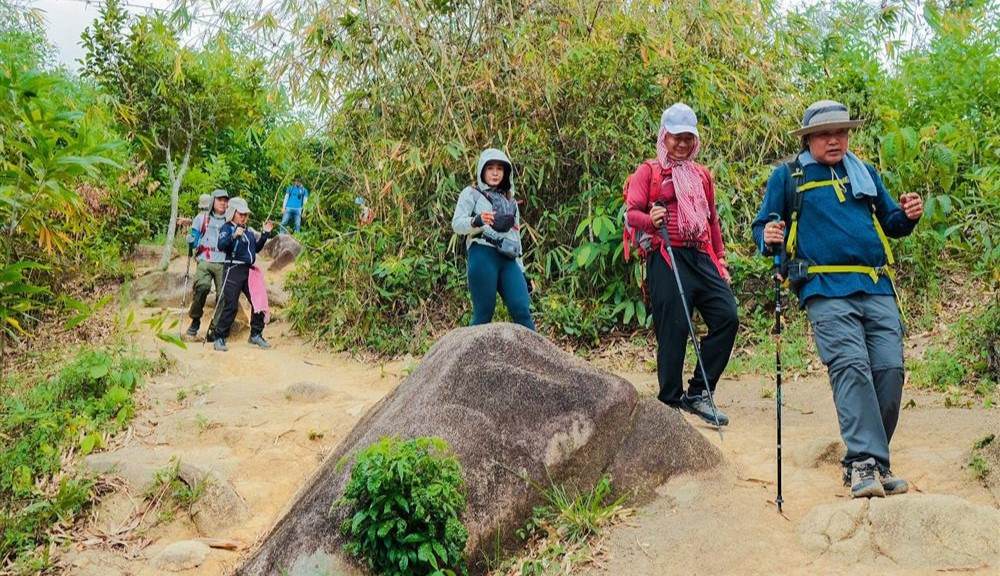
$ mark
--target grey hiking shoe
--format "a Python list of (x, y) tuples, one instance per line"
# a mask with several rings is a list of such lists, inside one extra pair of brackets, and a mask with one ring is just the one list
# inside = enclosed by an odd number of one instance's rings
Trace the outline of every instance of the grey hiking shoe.
[[(708, 390), (703, 390), (700, 396), (690, 396), (685, 393), (682, 397), (680, 407), (684, 410), (696, 415), (709, 424), (715, 425), (716, 421), (714, 416), (711, 402)], [(726, 426), (729, 422), (728, 416), (720, 410), (716, 408), (716, 414), (718, 418), (718, 422), (720, 426)]]
[(885, 497), (885, 491), (879, 477), (878, 466), (874, 458), (869, 458), (859, 462), (853, 462), (851, 466), (851, 492), (852, 498), (860, 498)]
[(908, 482), (901, 478), (894, 476), (888, 467), (878, 464), (878, 470), (882, 486), (886, 496), (902, 494), (908, 492)]
[(251, 335), (248, 341), (251, 345), (257, 346), (262, 349), (270, 349), (270, 344), (259, 334), (255, 335)]
[(189, 327), (186, 332), (187, 336), (193, 337), (197, 336), (197, 334), (200, 328), (200, 319), (193, 319)]
[(213, 347), (215, 351), (229, 351), (224, 338), (219, 338), (214, 341)]

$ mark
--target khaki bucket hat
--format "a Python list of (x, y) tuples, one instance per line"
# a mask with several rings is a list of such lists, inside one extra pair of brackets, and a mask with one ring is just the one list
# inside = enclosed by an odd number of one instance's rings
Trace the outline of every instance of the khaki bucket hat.
[(801, 127), (790, 133), (794, 136), (799, 137), (819, 132), (837, 130), (845, 128), (852, 129), (857, 127), (861, 124), (861, 120), (851, 120), (847, 105), (831, 100), (820, 100), (810, 105), (803, 115)]

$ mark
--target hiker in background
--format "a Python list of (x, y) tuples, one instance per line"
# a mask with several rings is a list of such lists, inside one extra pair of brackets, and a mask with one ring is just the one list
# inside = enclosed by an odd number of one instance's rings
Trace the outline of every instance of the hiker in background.
[[(200, 215), (206, 214), (212, 209), (212, 198), (211, 194), (200, 194), (198, 202), (198, 213), (195, 218)], [(193, 218), (183, 216), (179, 216), (176, 221), (178, 227), (190, 227), (193, 221)], [(190, 230), (189, 232), (188, 242), (190, 245)]]
[[(193, 285), (193, 294), (189, 314), (191, 323), (185, 334), (190, 337), (195, 337), (199, 331), (204, 308), (209, 293), (214, 286), (216, 295), (215, 318), (219, 315), (219, 296), (222, 292), (224, 253), (218, 250), (217, 244), (220, 230), (226, 222), (226, 212), (228, 205), (228, 194), (225, 190), (217, 189), (210, 195), (203, 195), (199, 202), (205, 199), (211, 204), (205, 210), (197, 215), (192, 222), (187, 238), (188, 246), (193, 249), (197, 263)], [(215, 319), (210, 324), (208, 332), (211, 340)]]
[(292, 185), (287, 187), (282, 206), (282, 218), (279, 230), (283, 233), (288, 233), (288, 225), (294, 221), (294, 232), (299, 233), (301, 226), (301, 220), (302, 212), (305, 208), (309, 195), (309, 191), (303, 185), (300, 178), (295, 178)]
[(850, 130), (859, 126), (842, 103), (824, 100), (807, 107), (800, 128), (791, 134), (801, 138), (801, 151), (794, 160), (775, 169), (769, 178), (763, 203), (752, 227), (758, 248), (764, 255), (783, 254), (784, 272), (812, 326), (819, 355), (828, 369), (841, 435), (847, 450), (843, 463), (843, 479), (855, 498), (899, 494), (908, 491), (908, 483), (891, 472), (889, 444), (898, 421), (904, 376), (903, 347), (904, 330), (893, 284), (893, 256), (887, 237), (899, 238), (910, 234), (923, 213), (922, 199), (912, 192), (900, 196), (901, 207), (890, 197), (876, 169), (849, 151)]
[[(709, 389), (713, 392), (730, 358), (738, 327), (737, 305), (729, 284), (730, 279), (715, 197), (713, 178), (708, 169), (694, 161), (700, 149), (700, 140), (695, 112), (685, 104), (677, 103), (663, 111), (656, 144), (657, 159), (644, 161), (629, 178), (626, 189), (626, 235), (632, 230), (633, 238), (626, 238), (626, 250), (635, 241), (646, 262), (646, 273), (657, 345), (658, 398), (662, 403), (691, 412), (711, 424), (728, 425), (729, 418), (721, 411), (714, 412)], [(679, 287), (670, 266), (676, 266), (689, 309), (698, 310), (708, 327), (708, 334), (700, 342), (704, 372), (697, 365), (685, 393), (682, 381), (688, 329)], [(670, 263), (664, 238), (668, 238), (676, 261)]]
[(246, 295), (251, 307), (251, 321), (249, 343), (264, 349), (271, 348), (261, 334), (269, 318), (269, 309), (262, 269), (255, 265), (258, 253), (262, 250), (273, 229), (273, 223), (269, 220), (265, 222), (261, 234), (248, 227), (250, 211), (245, 200), (241, 198), (232, 198), (229, 203), (229, 221), (222, 227), (218, 242), (218, 249), (226, 254), (226, 262), (222, 296), (222, 310), (215, 327), (214, 350), (227, 351), (226, 341), (238, 309), (238, 301), (241, 293)]
[(502, 298), (514, 322), (533, 330), (535, 326), (530, 309), (529, 285), (524, 272), (518, 204), (514, 199), (513, 167), (505, 152), (490, 147), (482, 152), (477, 163), (477, 185), (467, 187), (461, 192), (455, 208), (452, 224), (455, 233), (464, 237), (468, 256), (467, 275), (473, 307), (472, 326), (492, 322), (498, 292)]

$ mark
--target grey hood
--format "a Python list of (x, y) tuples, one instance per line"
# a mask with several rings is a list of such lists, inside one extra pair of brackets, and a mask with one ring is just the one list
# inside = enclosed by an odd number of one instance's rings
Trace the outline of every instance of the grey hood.
[(514, 193), (513, 172), (512, 163), (504, 152), (495, 148), (487, 148), (481, 154), (477, 163), (476, 176), (479, 189), (484, 190), (490, 187), (483, 181), (483, 171), (486, 165), (490, 162), (502, 162), (505, 166), (505, 176), (499, 187), (507, 191), (511, 197)]

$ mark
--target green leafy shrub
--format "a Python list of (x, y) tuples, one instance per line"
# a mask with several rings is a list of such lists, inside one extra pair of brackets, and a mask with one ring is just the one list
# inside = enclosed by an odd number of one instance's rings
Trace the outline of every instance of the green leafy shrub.
[(398, 576), (451, 576), (467, 573), (463, 554), (468, 534), (459, 518), (465, 508), (466, 502), (460, 465), (445, 442), (438, 438), (418, 438), (404, 441), (394, 438), (384, 438), (358, 455), (343, 497), (335, 506), (349, 506), (352, 513), (340, 527), (348, 542), (345, 548), (350, 554), (363, 559), (369, 568), (380, 574)]
[(0, 404), (0, 437), (5, 438), (0, 450), (0, 549), (0, 564), (23, 555), (30, 559), (32, 550), (48, 541), (47, 531), (55, 522), (70, 521), (92, 500), (93, 480), (65, 466), (68, 454), (86, 455), (102, 447), (106, 436), (122, 429), (133, 416), (135, 407), (132, 395), (144, 375), (154, 367), (151, 362), (120, 350), (82, 350), (54, 376), (38, 382), (17, 383), (9, 379), (3, 382)]

